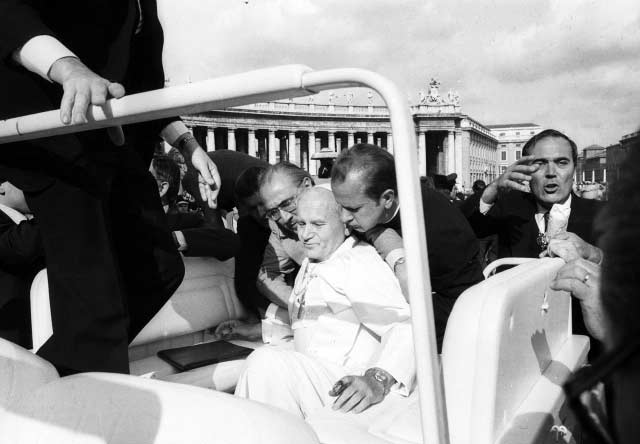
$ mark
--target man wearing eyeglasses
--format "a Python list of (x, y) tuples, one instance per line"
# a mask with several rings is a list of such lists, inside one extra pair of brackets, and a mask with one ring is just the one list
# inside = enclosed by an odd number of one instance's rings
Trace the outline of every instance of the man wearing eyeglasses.
[(258, 275), (257, 286), (259, 292), (275, 304), (286, 309), (288, 301), (296, 274), (304, 258), (304, 248), (296, 233), (296, 200), (299, 194), (305, 189), (313, 186), (314, 182), (308, 172), (288, 162), (283, 162), (269, 167), (262, 178), (260, 189), (260, 194), (269, 223), (271, 233), (268, 244), (264, 253), (262, 265)]

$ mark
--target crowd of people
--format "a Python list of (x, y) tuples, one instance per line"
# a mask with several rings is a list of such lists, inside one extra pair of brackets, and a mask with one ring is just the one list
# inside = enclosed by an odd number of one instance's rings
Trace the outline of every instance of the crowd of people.
[[(372, 144), (357, 144), (339, 154), (332, 168), (330, 185), (316, 185), (310, 173), (287, 161), (272, 165), (242, 153), (224, 150), (206, 153), (179, 118), (5, 144), (0, 173), (0, 336), (29, 347), (28, 285), (37, 271), (47, 266), (53, 335), (37, 352), (63, 375), (87, 371), (128, 372), (128, 344), (178, 288), (184, 275), (183, 255), (236, 258), (235, 290), (251, 316), (222, 323), (215, 332), (221, 338), (261, 338), (274, 344), (250, 355), (235, 394), (276, 405), (303, 417), (330, 404), (335, 410), (360, 412), (384, 400), (391, 390), (406, 395), (413, 389), (415, 374), (407, 281), (394, 156)], [(610, 421), (593, 425), (601, 435), (632, 443), (637, 427), (638, 360), (636, 278), (637, 222), (638, 151), (632, 151), (618, 189), (603, 212), (603, 202), (585, 199), (572, 192), (577, 155), (576, 144), (566, 135), (550, 128), (532, 137), (523, 147), (523, 156), (489, 185), (478, 180), (468, 198), (455, 191), (455, 175), (422, 178), (421, 189), (431, 281), (437, 345), (440, 350), (450, 312), (461, 293), (483, 280), (482, 267), (496, 258), (558, 256), (567, 261), (551, 285), (571, 293), (578, 301), (572, 314), (574, 332), (592, 337), (592, 360), (624, 355), (597, 375), (607, 378)], [(92, 1), (85, 4), (4, 2), (0, 7), (1, 85), (0, 119), (59, 108), (63, 125), (87, 122), (87, 108), (124, 95), (163, 87), (162, 32), (153, 0)], [(263, 318), (272, 316), (291, 326), (292, 343), (270, 336)], [(175, 148), (173, 155), (152, 155), (160, 137)], [(238, 210), (236, 230), (224, 225), (223, 215)], [(592, 388), (576, 375), (571, 396)], [(191, 195), (195, 212), (178, 200), (181, 187)], [(174, 152), (185, 159), (186, 169), (181, 169)], [(68, 17), (87, 26), (69, 26)]]

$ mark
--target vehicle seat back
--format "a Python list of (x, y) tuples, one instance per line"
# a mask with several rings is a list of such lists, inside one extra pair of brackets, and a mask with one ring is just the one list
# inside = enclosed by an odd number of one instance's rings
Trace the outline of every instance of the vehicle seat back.
[[(571, 335), (571, 301), (568, 293), (551, 290), (549, 285), (564, 262), (556, 258), (528, 262), (498, 274), (469, 289), (460, 296), (449, 319), (443, 346), (442, 361), (451, 443), (494, 443), (510, 429), (526, 400), (543, 392), (547, 398), (553, 398), (550, 405), (557, 407), (564, 397), (560, 386), (571, 372), (585, 361), (588, 348), (588, 339)], [(551, 420), (555, 412), (542, 412), (547, 415)], [(529, 430), (531, 438), (532, 443), (535, 430)]]
[(230, 395), (200, 388), (125, 375), (101, 373), (86, 373), (63, 378), (37, 388), (28, 396), (11, 406), (11, 410), (0, 415), (0, 444), (16, 444), (42, 442), (50, 444), (66, 443), (89, 444), (101, 443), (118, 444), (140, 443), (151, 444), (200, 443), (294, 443), (309, 444), (318, 442), (314, 432), (304, 421), (284, 411)]

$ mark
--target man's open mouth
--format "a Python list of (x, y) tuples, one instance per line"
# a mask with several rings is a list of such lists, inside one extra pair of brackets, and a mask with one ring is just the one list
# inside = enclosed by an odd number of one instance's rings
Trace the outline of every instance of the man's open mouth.
[(548, 184), (544, 186), (544, 188), (545, 192), (550, 194), (554, 193), (559, 189), (559, 185), (555, 184)]

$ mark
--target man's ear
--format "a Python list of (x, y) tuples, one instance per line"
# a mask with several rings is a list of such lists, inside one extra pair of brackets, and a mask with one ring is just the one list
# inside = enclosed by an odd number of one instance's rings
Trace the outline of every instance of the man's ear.
[(393, 205), (395, 200), (396, 194), (394, 190), (392, 189), (387, 189), (380, 195), (380, 199), (379, 201), (386, 209), (390, 209)]
[(309, 177), (305, 177), (302, 181), (301, 186), (305, 187), (306, 188), (312, 187), (313, 185), (312, 181)]
[(169, 183), (165, 181), (163, 181), (158, 183), (159, 193), (160, 197), (163, 198), (167, 193), (169, 189)]

